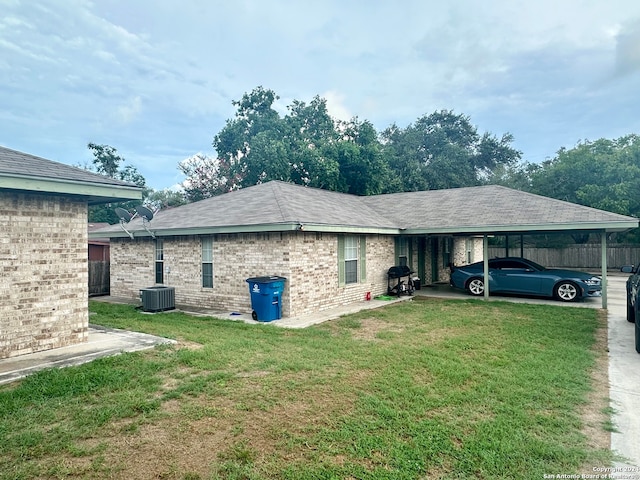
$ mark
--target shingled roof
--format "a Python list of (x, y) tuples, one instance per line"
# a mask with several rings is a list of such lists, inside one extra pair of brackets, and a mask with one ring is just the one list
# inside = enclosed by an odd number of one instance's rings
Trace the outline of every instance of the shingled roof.
[[(301, 230), (323, 232), (407, 234), (465, 234), (526, 232), (537, 231), (593, 230), (622, 231), (638, 227), (638, 219), (497, 186), (488, 186), (392, 194), (363, 197), (313, 188), (277, 181), (271, 181), (183, 206), (158, 212), (147, 227), (157, 235), (177, 235)], [(125, 227), (136, 236), (148, 236), (141, 219), (137, 217)], [(99, 231), (96, 235), (118, 237), (127, 235), (118, 224)]]
[(141, 188), (136, 185), (111, 178), (47, 159), (0, 146), (0, 189), (4, 189), (84, 196), (90, 204), (116, 201), (142, 199)]
[[(574, 230), (594, 230), (621, 231), (638, 227), (638, 219), (593, 208), (495, 185), (451, 189), (401, 193), (363, 197), (365, 203), (382, 215), (393, 220), (398, 227), (414, 233), (485, 233), (536, 232)], [(398, 206), (413, 206), (413, 208), (398, 208)]]

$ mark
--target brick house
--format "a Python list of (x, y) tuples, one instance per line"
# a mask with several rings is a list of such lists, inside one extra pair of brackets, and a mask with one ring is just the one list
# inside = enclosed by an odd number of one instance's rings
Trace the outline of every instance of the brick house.
[(283, 316), (297, 316), (363, 300), (368, 293), (374, 296), (387, 292), (387, 270), (394, 265), (408, 264), (425, 285), (449, 279), (449, 263), (460, 265), (482, 260), (488, 234), (507, 234), (574, 230), (599, 232), (620, 231), (639, 226), (636, 219), (497, 186), (490, 186), (392, 194), (362, 197), (273, 181), (157, 213), (146, 226), (139, 217), (124, 226), (115, 225), (91, 234), (111, 239), (111, 296), (137, 298), (141, 288), (162, 284), (175, 287), (175, 303), (225, 311), (251, 312), (251, 304), (246, 278), (276, 274), (287, 279), (282, 298)]
[(88, 333), (87, 222), (87, 206), (115, 201), (141, 199), (141, 189), (137, 186), (115, 180), (83, 170), (6, 148), (0, 148), (0, 273), (0, 359), (69, 345), (86, 341)]

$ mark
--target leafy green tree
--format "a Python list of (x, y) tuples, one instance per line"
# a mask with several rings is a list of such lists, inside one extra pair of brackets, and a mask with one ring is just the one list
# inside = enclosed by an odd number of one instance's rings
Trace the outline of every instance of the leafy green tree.
[(487, 181), (498, 167), (516, 163), (521, 157), (521, 153), (510, 146), (514, 138), (509, 134), (504, 134), (500, 139), (488, 133), (480, 135), (467, 116), (454, 114), (452, 111), (442, 110), (419, 118), (416, 122), (403, 129), (393, 125), (382, 133), (385, 155), (393, 172), (397, 175), (400, 188), (407, 191), (448, 188), (479, 185)]
[(336, 145), (338, 141), (338, 134), (334, 120), (327, 111), (326, 100), (316, 95), (309, 104), (296, 100), (288, 107), (289, 113), (284, 119), (286, 127), (286, 138), (289, 148), (290, 181), (294, 183), (332, 190), (336, 190), (338, 185), (340, 170), (336, 157)]
[[(531, 171), (531, 192), (628, 216), (640, 216), (640, 136), (632, 134), (614, 140), (604, 139), (580, 142), (572, 149), (561, 148), (553, 159), (543, 162), (541, 166)], [(618, 236), (618, 241), (638, 241), (637, 229), (632, 233)], [(587, 241), (583, 237), (576, 240)]]
[(601, 139), (592, 142), (588, 141), (581, 142), (571, 149), (561, 148), (553, 159), (543, 162), (540, 168), (533, 173), (531, 181), (531, 191), (546, 196), (626, 215), (640, 216), (640, 140), (639, 135), (628, 135), (615, 140)]
[[(108, 145), (100, 145), (93, 143), (89, 143), (88, 147), (92, 152), (94, 157), (92, 163), (89, 169), (99, 174), (118, 180), (129, 182), (144, 188), (143, 193), (143, 200), (152, 191), (146, 187), (146, 180), (133, 165), (123, 165), (125, 161), (117, 152), (115, 148)], [(117, 223), (119, 219), (114, 210), (118, 206), (131, 211), (138, 202), (123, 202), (98, 205), (89, 207), (88, 222), (106, 222), (112, 224)]]
[(337, 159), (339, 166), (340, 179), (339, 190), (348, 193), (359, 195), (372, 195), (388, 192), (393, 174), (384, 157), (378, 135), (372, 124), (368, 121), (361, 121), (355, 118), (348, 122), (341, 122), (339, 129), (341, 133), (341, 140), (336, 143)]
[(536, 163), (523, 162), (518, 164), (499, 165), (492, 171), (490, 176), (487, 180), (487, 184), (500, 185), (522, 191), (533, 192), (532, 185), (532, 178), (541, 167), (541, 165)]
[(152, 190), (147, 196), (145, 200), (145, 204), (155, 210), (172, 208), (187, 204), (188, 200), (184, 192), (172, 190), (167, 188), (162, 190)]
[[(225, 188), (229, 189), (253, 185), (271, 180), (282, 180), (310, 186), (335, 190), (338, 186), (339, 172), (335, 147), (338, 137), (334, 121), (327, 112), (326, 101), (317, 96), (308, 104), (296, 100), (288, 108), (289, 113), (282, 118), (272, 105), (279, 98), (273, 91), (258, 87), (233, 103), (238, 108), (234, 118), (227, 121), (224, 128), (215, 136), (213, 144), (221, 165), (229, 165)], [(210, 176), (220, 178), (220, 175), (209, 170)]]
[(186, 180), (181, 184), (186, 202), (194, 202), (233, 190), (236, 183), (230, 172), (230, 166), (228, 162), (220, 158), (213, 158), (203, 154), (200, 153), (188, 158), (179, 163), (178, 167), (186, 177)]
[(480, 136), (468, 117), (445, 110), (421, 117), (413, 124), (404, 129), (393, 125), (379, 135), (370, 122), (354, 118), (346, 122), (335, 121), (328, 113), (325, 99), (315, 96), (309, 104), (294, 99), (285, 116), (280, 116), (273, 104), (280, 98), (272, 90), (258, 87), (232, 103), (238, 109), (212, 141), (217, 154), (215, 159), (202, 158), (183, 162), (180, 167), (187, 178), (183, 186), (188, 200), (196, 200), (228, 191), (272, 180), (281, 180), (315, 187), (361, 195), (475, 185), (488, 181), (496, 171), (514, 163), (520, 158), (520, 152), (510, 147), (514, 137), (506, 133), (500, 139), (487, 133)]
[(227, 181), (231, 183), (230, 188), (252, 185), (259, 182), (274, 179), (282, 179), (282, 159), (278, 156), (286, 152), (283, 142), (285, 131), (284, 124), (277, 111), (273, 108), (273, 104), (279, 97), (271, 90), (258, 87), (251, 92), (243, 95), (241, 101), (233, 101), (233, 105), (238, 108), (234, 118), (227, 121), (224, 128), (214, 137), (213, 145), (221, 162), (228, 165), (230, 175)]

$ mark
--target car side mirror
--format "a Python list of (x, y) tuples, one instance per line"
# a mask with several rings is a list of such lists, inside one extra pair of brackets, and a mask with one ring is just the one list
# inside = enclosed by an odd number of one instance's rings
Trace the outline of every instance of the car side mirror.
[(627, 273), (632, 274), (630, 273), (635, 273), (635, 269), (633, 265), (626, 265), (621, 267), (621, 272), (623, 273)]

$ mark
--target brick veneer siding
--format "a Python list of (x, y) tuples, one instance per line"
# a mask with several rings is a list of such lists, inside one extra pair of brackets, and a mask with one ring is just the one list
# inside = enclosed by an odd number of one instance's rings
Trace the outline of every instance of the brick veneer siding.
[(0, 284), (2, 291), (0, 295), (0, 359), (85, 342), (88, 337), (88, 307), (87, 201), (74, 200), (64, 197), (5, 192), (0, 192), (0, 223), (2, 230), (0, 241)]
[[(386, 292), (386, 272), (393, 263), (393, 236), (366, 235), (366, 280), (351, 285), (338, 285), (337, 234), (307, 232), (219, 234), (213, 236), (213, 260), (214, 288), (202, 288), (201, 241), (200, 236), (164, 237), (164, 267), (171, 272), (165, 273), (164, 284), (174, 286), (178, 305), (194, 306), (227, 312), (251, 313), (251, 300), (246, 279), (254, 276), (277, 275), (287, 278), (282, 299), (283, 316), (297, 316), (363, 300), (368, 291), (374, 296)], [(129, 298), (138, 298), (140, 289), (154, 284), (155, 243), (152, 239), (111, 239), (111, 295)]]

